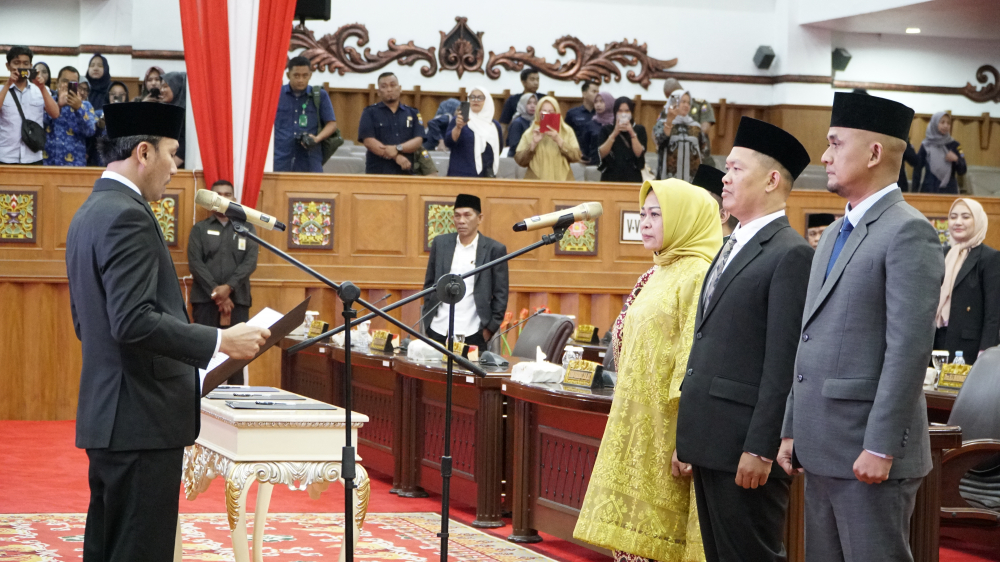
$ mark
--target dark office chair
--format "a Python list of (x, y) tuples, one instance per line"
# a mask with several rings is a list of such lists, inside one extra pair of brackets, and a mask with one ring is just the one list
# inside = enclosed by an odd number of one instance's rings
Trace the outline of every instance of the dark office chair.
[(946, 451), (942, 459), (941, 527), (962, 527), (989, 530), (993, 541), (998, 539), (1000, 530), (1000, 407), (1000, 346), (986, 351), (976, 360), (954, 404), (947, 424), (961, 426), (963, 443), (961, 447)]
[(519, 336), (512, 352), (512, 356), (533, 360), (536, 356), (536, 347), (541, 347), (542, 352), (546, 354), (547, 361), (560, 364), (566, 343), (572, 334), (574, 329), (573, 321), (569, 316), (554, 314), (541, 314), (530, 319), (525, 325)]

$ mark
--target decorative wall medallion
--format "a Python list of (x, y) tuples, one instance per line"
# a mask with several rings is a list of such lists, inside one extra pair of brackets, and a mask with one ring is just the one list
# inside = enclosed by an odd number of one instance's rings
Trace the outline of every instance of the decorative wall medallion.
[(457, 230), (454, 224), (454, 212), (453, 201), (425, 201), (425, 218), (424, 222), (426, 235), (424, 243), (424, 251), (430, 251), (432, 240), (437, 236), (443, 234), (455, 233)]
[(554, 79), (578, 82), (585, 80), (609, 82), (622, 80), (618, 65), (625, 67), (640, 65), (642, 71), (637, 74), (631, 70), (625, 75), (629, 81), (648, 88), (652, 78), (660, 78), (659, 74), (677, 64), (677, 58), (666, 61), (648, 57), (646, 44), (638, 44), (637, 40), (607, 43), (603, 51), (594, 45), (586, 45), (576, 37), (565, 36), (558, 39), (553, 45), (560, 55), (565, 55), (568, 49), (575, 53), (575, 59), (563, 64), (558, 59), (553, 63), (549, 63), (543, 58), (535, 56), (534, 48), (529, 46), (524, 52), (518, 52), (512, 47), (505, 53), (498, 55), (491, 51), (486, 67), (486, 75), (492, 79), (499, 79), (500, 73), (499, 66), (512, 71), (519, 71), (527, 65), (538, 69), (541, 74)]
[[(598, 247), (598, 219), (583, 221), (577, 221), (570, 226), (556, 247), (555, 255), (596, 256)], [(573, 208), (567, 205), (556, 205), (555, 211)]]
[(438, 54), (441, 70), (455, 70), (460, 79), (464, 72), (483, 72), (482, 67), (484, 56), (484, 50), (482, 42), (483, 32), (475, 32), (468, 26), (466, 17), (456, 17), (456, 25), (449, 33), (440, 32), (441, 38)]
[(36, 240), (35, 228), (36, 218), (35, 191), (0, 191), (0, 242), (19, 242), (35, 244)]
[(369, 41), (368, 31), (364, 25), (357, 23), (342, 26), (333, 35), (327, 34), (317, 41), (313, 32), (298, 24), (292, 32), (289, 50), (305, 48), (301, 55), (309, 59), (315, 69), (322, 71), (337, 72), (342, 76), (348, 72), (364, 73), (373, 72), (384, 67), (394, 60), (410, 67), (420, 59), (429, 63), (421, 68), (421, 74), (426, 77), (434, 76), (438, 70), (434, 47), (424, 49), (415, 45), (412, 40), (404, 45), (397, 45), (395, 39), (388, 40), (388, 50), (379, 52), (373, 55), (370, 48), (365, 48), (363, 56), (355, 48), (344, 46), (345, 42), (352, 37), (357, 38), (357, 47), (364, 47)]
[(178, 215), (177, 217), (179, 196), (176, 194), (164, 194), (162, 198), (158, 201), (148, 203), (162, 231), (168, 247), (176, 247), (178, 244), (177, 229)]
[(289, 202), (289, 217), (288, 240), (287, 244), (289, 249), (333, 249), (333, 228), (335, 204), (335, 199), (314, 199), (292, 198)]
[(949, 243), (948, 217), (928, 217), (928, 219), (937, 232), (939, 240), (942, 246), (947, 246)]

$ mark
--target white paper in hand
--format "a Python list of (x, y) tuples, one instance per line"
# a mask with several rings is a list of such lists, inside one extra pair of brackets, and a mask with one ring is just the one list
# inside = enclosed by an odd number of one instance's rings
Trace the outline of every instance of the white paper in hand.
[[(268, 307), (266, 307), (257, 314), (246, 323), (246, 325), (264, 328), (269, 328), (284, 316), (282, 313)], [(207, 374), (228, 360), (229, 356), (220, 352), (214, 355), (207, 368), (199, 370), (200, 381), (199, 390), (201, 392)]]

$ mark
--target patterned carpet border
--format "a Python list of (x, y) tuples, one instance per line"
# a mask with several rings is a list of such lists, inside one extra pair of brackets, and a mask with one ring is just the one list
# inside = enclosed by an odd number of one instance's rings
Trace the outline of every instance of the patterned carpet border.
[[(0, 562), (59, 562), (81, 559), (85, 514), (0, 514)], [(435, 535), (440, 529), (440, 515), (432, 513), (369, 513), (355, 553), (355, 559), (361, 561), (433, 562), (440, 558), (440, 539)], [(262, 555), (269, 562), (305, 562), (337, 559), (343, 536), (343, 514), (318, 514), (274, 513), (267, 516)], [(459, 562), (519, 562), (552, 561), (552, 559), (452, 520), (450, 524), (449, 560)], [(181, 514), (185, 561), (234, 561), (226, 515), (214, 514)]]

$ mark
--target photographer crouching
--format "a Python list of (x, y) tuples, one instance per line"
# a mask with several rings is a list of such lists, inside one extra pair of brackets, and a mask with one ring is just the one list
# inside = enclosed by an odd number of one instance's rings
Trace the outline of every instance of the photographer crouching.
[(336, 132), (337, 126), (331, 101), (327, 92), (323, 88), (309, 86), (312, 70), (309, 60), (301, 56), (290, 59), (287, 68), (289, 83), (281, 88), (274, 129), (274, 171), (287, 172), (309, 172), (322, 173), (323, 168), (321, 143)]

